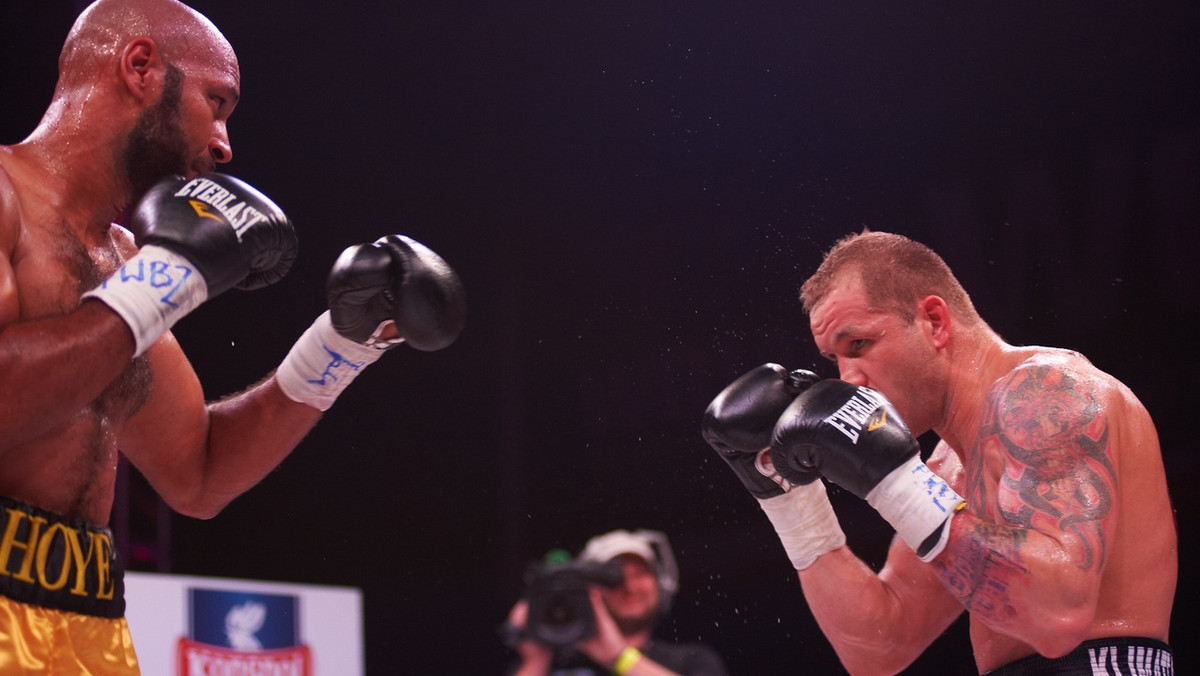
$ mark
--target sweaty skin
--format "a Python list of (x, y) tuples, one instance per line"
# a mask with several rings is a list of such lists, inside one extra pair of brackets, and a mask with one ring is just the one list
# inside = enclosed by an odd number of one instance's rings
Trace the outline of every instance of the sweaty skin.
[(1166, 641), (1177, 574), (1177, 541), (1157, 436), (1150, 416), (1129, 389), (1076, 353), (1060, 349), (1009, 346), (985, 325), (960, 321), (938, 296), (922, 299), (913, 321), (871, 306), (861, 281), (851, 279), (813, 307), (809, 320), (818, 349), (837, 364), (842, 379), (879, 390), (894, 404), (915, 435), (933, 429), (941, 439), (927, 464), (967, 500), (968, 506), (952, 519), (948, 546), (931, 564), (922, 563), (906, 545), (894, 541), (885, 566), (876, 574), (846, 548), (829, 553), (799, 575), (810, 608), (851, 674), (894, 673), (908, 665), (965, 609), (970, 614), (972, 644), (980, 674), (1036, 652), (1055, 658), (1090, 638), (1138, 636)]
[(98, 525), (107, 524), (113, 502), (119, 452), (124, 454), (174, 510), (207, 519), (259, 481), (286, 456), (321, 416), (316, 409), (287, 399), (270, 376), (243, 392), (208, 405), (193, 368), (169, 332), (134, 360), (132, 333), (119, 316), (98, 300), (79, 300), (136, 252), (133, 235), (113, 221), (156, 180), (169, 174), (197, 175), (233, 158), (226, 124), (240, 95), (240, 71), (231, 46), (208, 19), (174, 0), (100, 0), (82, 13), (63, 46), (58, 84), (45, 114), (33, 132), (19, 144), (0, 147), (0, 383), (0, 494)]
[[(934, 562), (944, 585), (970, 611), (977, 656), (997, 666), (1029, 654), (1029, 645), (1020, 639), (1031, 614), (1059, 616), (1034, 620), (1048, 631), (1068, 631), (1085, 639), (1117, 636), (1142, 636), (1168, 641), (1169, 609), (1176, 576), (1162, 574), (1164, 566), (1173, 570), (1176, 544), (1156, 436), (1148, 415), (1129, 390), (1099, 371), (1077, 353), (1038, 349), (992, 388), (978, 433), (965, 456), (964, 495), (973, 508), (965, 518), (952, 521), (952, 547)], [(1033, 585), (1027, 577), (1043, 566), (1048, 558), (1056, 569), (1056, 585)]]
[[(98, 393), (65, 420), (16, 445), (4, 444), (0, 474), (0, 493), (65, 515), (85, 518), (97, 524), (106, 523), (112, 502), (117, 462), (116, 435), (128, 419), (145, 405), (152, 393), (153, 376), (148, 355), (129, 361)], [(0, 222), (0, 245), (5, 256), (0, 257), (0, 278), (7, 280), (0, 292), (0, 326), (19, 320), (61, 316), (78, 308), (80, 294), (97, 285), (135, 251), (130, 235), (115, 225), (78, 235), (63, 218), (39, 200), (25, 200), (30, 208), (6, 209)], [(0, 163), (0, 186), (7, 194), (6, 205), (17, 203), (11, 196), (32, 192), (8, 171), (9, 162)], [(62, 352), (63, 362), (57, 368), (78, 371), (87, 370), (86, 349), (75, 356), (70, 348)], [(18, 356), (27, 350), (14, 346)]]

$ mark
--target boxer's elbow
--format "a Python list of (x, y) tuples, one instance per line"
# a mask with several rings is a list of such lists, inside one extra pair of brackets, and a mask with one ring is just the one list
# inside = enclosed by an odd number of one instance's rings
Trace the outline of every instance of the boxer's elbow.
[(1051, 659), (1061, 657), (1069, 653), (1087, 638), (1093, 625), (1096, 609), (1093, 594), (1082, 594), (1072, 603), (1045, 604), (1040, 608), (1035, 608), (1024, 614), (1016, 625), (1020, 631), (1014, 632), (1016, 637), (1027, 643), (1042, 656)]
[(208, 520), (213, 518), (219, 514), (222, 510), (224, 506), (200, 505), (201, 506), (190, 507), (174, 510), (179, 513), (186, 516), (200, 520)]
[(1011, 634), (1028, 644), (1044, 657), (1052, 659), (1066, 655), (1088, 638), (1094, 624), (1100, 596), (1101, 571), (1083, 571), (1072, 563), (1073, 559), (1051, 557), (1047, 559), (1057, 565), (1038, 567), (1030, 576), (1031, 584), (1013, 597), (1016, 614), (1005, 622), (1008, 627), (997, 627), (1000, 631)]
[(849, 660), (842, 659), (842, 665), (850, 676), (894, 676), (904, 671), (916, 658), (897, 660), (894, 655), (878, 655), (874, 660), (869, 661)]
[(863, 622), (864, 626), (876, 627), (871, 636), (864, 636), (852, 643), (844, 641), (833, 645), (846, 672), (852, 676), (891, 676), (901, 673), (919, 657), (926, 646), (921, 641), (882, 629), (883, 623), (873, 623), (868, 620)]
[(1069, 653), (1081, 644), (1088, 636), (1092, 623), (1092, 613), (1079, 610), (1058, 613), (1056, 617), (1045, 618), (1034, 626), (1026, 640), (1042, 656), (1051, 659), (1059, 658)]
[(201, 520), (211, 519), (218, 515), (232, 500), (234, 496), (227, 496), (209, 491), (195, 490), (184, 493), (176, 493), (170, 496), (163, 496), (164, 500), (173, 511), (185, 516)]

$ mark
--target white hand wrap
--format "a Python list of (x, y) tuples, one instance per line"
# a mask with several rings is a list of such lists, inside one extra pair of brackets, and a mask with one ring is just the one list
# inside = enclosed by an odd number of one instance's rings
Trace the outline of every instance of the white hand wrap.
[(141, 355), (180, 319), (207, 299), (207, 284), (203, 277), (186, 258), (166, 248), (151, 244), (143, 247), (97, 288), (83, 294), (83, 298), (96, 298), (107, 305), (122, 318), (132, 331), (135, 341), (135, 356)]
[(757, 501), (770, 520), (796, 571), (810, 567), (820, 555), (839, 548), (845, 544), (845, 537), (827, 495), (824, 483), (820, 479), (805, 485), (796, 485), (782, 495)]
[[(937, 556), (945, 546), (949, 533), (949, 520), (965, 501), (922, 462), (919, 456), (914, 456), (909, 461), (893, 470), (868, 493), (866, 500), (896, 530), (897, 534), (922, 560), (928, 562)], [(940, 534), (928, 551), (921, 551), (921, 545), (941, 528)]]
[(283, 393), (294, 401), (312, 406), (322, 411), (328, 410), (339, 395), (365, 367), (379, 359), (387, 349), (360, 344), (341, 335), (332, 326), (330, 313), (326, 310), (310, 327), (294, 345), (274, 374)]

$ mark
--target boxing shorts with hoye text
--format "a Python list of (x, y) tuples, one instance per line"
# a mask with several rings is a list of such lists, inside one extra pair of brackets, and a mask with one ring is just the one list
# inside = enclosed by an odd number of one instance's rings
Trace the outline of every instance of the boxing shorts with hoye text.
[(78, 519), (61, 516), (0, 495), (0, 594), (14, 601), (40, 607), (104, 618), (121, 618), (125, 611), (123, 571), (115, 551), (111, 531)]
[(1118, 637), (1086, 641), (1070, 653), (1060, 658), (1050, 659), (1037, 655), (1026, 657), (987, 673), (983, 676), (1174, 676), (1173, 655), (1170, 647), (1161, 641), (1137, 637)]

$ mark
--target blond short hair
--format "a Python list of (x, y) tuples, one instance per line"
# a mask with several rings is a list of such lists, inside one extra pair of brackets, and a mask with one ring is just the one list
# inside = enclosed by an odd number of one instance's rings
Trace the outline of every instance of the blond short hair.
[(944, 260), (929, 247), (901, 235), (883, 232), (865, 231), (840, 238), (825, 255), (817, 271), (802, 284), (800, 298), (804, 311), (809, 314), (849, 273), (856, 273), (866, 288), (869, 302), (875, 308), (894, 312), (910, 323), (914, 318), (917, 304), (924, 298), (931, 295), (940, 296), (959, 319), (974, 324), (982, 321), (969, 296)]

